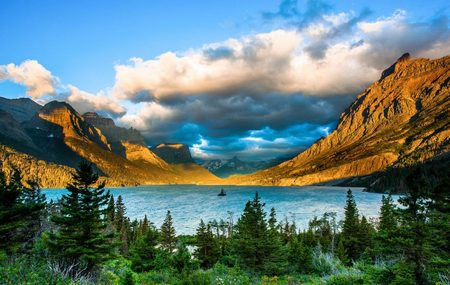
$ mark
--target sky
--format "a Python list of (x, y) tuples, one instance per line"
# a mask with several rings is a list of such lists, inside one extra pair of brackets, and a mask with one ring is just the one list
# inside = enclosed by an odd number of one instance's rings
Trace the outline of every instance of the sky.
[(417, 57), (437, 58), (450, 54), (449, 1), (359, 1), (290, 0), (164, 1), (112, 1), (2, 0), (0, 6), (0, 96), (9, 98), (28, 97), (42, 104), (55, 100), (68, 102), (80, 112), (93, 111), (112, 118), (120, 126), (136, 128), (141, 131), (149, 145), (167, 142), (186, 143), (196, 158), (208, 159), (238, 157), (245, 160), (264, 160), (299, 153), (318, 139), (329, 134), (337, 124), (340, 115), (363, 90), (380, 77), (381, 72), (405, 52)]

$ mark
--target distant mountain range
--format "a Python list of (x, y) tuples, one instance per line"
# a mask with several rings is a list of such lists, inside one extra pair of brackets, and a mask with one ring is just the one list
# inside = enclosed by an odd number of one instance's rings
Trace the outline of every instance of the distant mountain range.
[[(410, 59), (409, 54), (405, 54), (390, 67), (383, 72), (381, 78), (361, 93), (351, 105), (341, 115), (337, 127), (331, 134), (317, 142), (294, 158), (269, 169), (252, 174), (228, 179), (229, 184), (267, 185), (306, 185), (366, 176), (394, 168), (405, 168), (430, 160), (448, 159), (450, 147), (450, 55), (436, 60), (424, 59)], [(371, 184), (377, 184), (376, 180)]]
[(302, 185), (324, 183), (339, 183), (363, 179), (371, 185), (382, 185), (379, 174), (388, 171), (393, 178), (399, 172), (394, 169), (404, 169), (425, 162), (429, 165), (436, 161), (449, 161), (450, 139), (450, 56), (437, 59), (411, 59), (406, 54), (382, 73), (381, 78), (361, 93), (356, 99), (341, 115), (336, 129), (328, 136), (319, 140), (309, 148), (293, 158), (283, 162), (283, 158), (269, 161), (245, 162), (235, 157), (228, 160), (212, 160), (199, 162), (202, 166), (194, 162), (187, 146), (182, 144), (161, 144), (148, 149), (142, 136), (137, 130), (117, 127), (112, 119), (102, 117), (95, 113), (80, 114), (67, 103), (54, 101), (42, 106), (29, 99), (12, 99), (0, 98), (0, 159), (3, 170), (8, 171), (13, 167), (23, 170), (24, 179), (37, 180), (42, 187), (63, 187), (70, 179), (71, 173), (80, 160), (87, 160), (93, 163), (99, 173), (110, 186), (149, 184), (215, 184), (258, 185)]
[(254, 172), (272, 167), (292, 158), (293, 157), (281, 157), (265, 161), (244, 161), (240, 160), (237, 156), (232, 157), (234, 158), (228, 159), (196, 160), (200, 165), (209, 171), (217, 176), (222, 178), (226, 178), (235, 175), (249, 174)]
[[(141, 184), (202, 183), (207, 184), (218, 183), (218, 178), (197, 164), (191, 159), (178, 160), (172, 159), (165, 161), (146, 146), (143, 138), (139, 132), (133, 129), (127, 129), (116, 126), (112, 119), (102, 117), (94, 113), (88, 113), (81, 115), (67, 103), (54, 101), (42, 106), (29, 99), (12, 99), (0, 98), (0, 142), (3, 146), (0, 150), (0, 158), (3, 168), (7, 169), (13, 166), (20, 169), (29, 169), (36, 168), (36, 171), (23, 171), (26, 179), (37, 179), (43, 187), (62, 187), (70, 180), (70, 172), (82, 160), (87, 160), (93, 163), (98, 171), (107, 181), (108, 185), (137, 185)], [(185, 151), (189, 152), (187, 146), (180, 145), (181, 147), (169, 149), (173, 158), (183, 156)], [(60, 165), (66, 166), (58, 168), (63, 172), (52, 182), (53, 170)], [(159, 145), (157, 151), (164, 146)], [(165, 158), (169, 157), (166, 153)]]

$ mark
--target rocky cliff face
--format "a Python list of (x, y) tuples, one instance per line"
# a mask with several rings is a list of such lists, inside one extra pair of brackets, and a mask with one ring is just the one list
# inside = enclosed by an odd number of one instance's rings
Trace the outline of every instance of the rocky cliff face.
[(183, 144), (160, 144), (151, 148), (151, 150), (157, 155), (161, 158), (168, 163), (173, 164), (190, 163), (194, 163), (194, 162), (191, 156), (190, 151), (188, 146)]
[(111, 118), (104, 118), (93, 112), (88, 112), (83, 115), (84, 120), (97, 128), (105, 135), (107, 139), (110, 144), (120, 143), (121, 142), (126, 141), (130, 143), (137, 144), (145, 146), (145, 142), (143, 137), (140, 132), (134, 129), (130, 128), (128, 129), (116, 126), (114, 122)]
[(408, 55), (404, 55), (393, 65), (383, 72), (381, 78), (357, 97), (355, 101), (341, 116), (336, 129), (329, 136), (320, 140), (298, 156), (273, 168), (229, 181), (231, 183), (278, 185), (303, 185), (350, 177), (368, 175), (391, 166), (406, 166), (447, 153), (450, 149), (450, 94), (449, 90), (450, 74), (450, 56), (435, 60), (423, 59), (410, 59)]

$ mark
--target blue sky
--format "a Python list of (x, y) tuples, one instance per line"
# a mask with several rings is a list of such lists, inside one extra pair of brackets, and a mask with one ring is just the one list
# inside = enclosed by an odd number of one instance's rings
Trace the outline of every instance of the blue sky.
[[(411, 51), (413, 56), (437, 57), (447, 54), (449, 4), (444, 1), (369, 1), (173, 1), (12, 1), (5, 0), (0, 2), (0, 67), (0, 97), (22, 97), (28, 95), (43, 103), (53, 99), (64, 100), (74, 104), (82, 112), (90, 108), (113, 117), (118, 124), (136, 127), (142, 131), (150, 144), (166, 141), (177, 141), (189, 144), (196, 155), (204, 158), (229, 157), (236, 154), (248, 159), (264, 159), (300, 151), (331, 130), (335, 125), (341, 111), (391, 62), (405, 51)], [(340, 78), (336, 68), (345, 58), (352, 58), (348, 68), (359, 67), (354, 71), (358, 78)], [(288, 74), (278, 75), (277, 68), (293, 68)], [(322, 78), (327, 78), (321, 87), (313, 82)], [(303, 74), (305, 68), (310, 68), (318, 74)], [(28, 60), (34, 60), (30, 66), (20, 65)], [(12, 63), (16, 69), (6, 69)], [(339, 47), (348, 45), (346, 52)], [(290, 106), (303, 109), (302, 113)]]

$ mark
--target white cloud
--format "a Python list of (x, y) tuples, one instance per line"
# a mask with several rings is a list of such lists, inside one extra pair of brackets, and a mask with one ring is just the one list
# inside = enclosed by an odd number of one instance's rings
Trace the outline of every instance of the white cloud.
[(175, 111), (169, 108), (163, 106), (154, 102), (147, 103), (143, 103), (139, 104), (133, 112), (129, 112), (123, 116), (119, 119), (120, 123), (128, 126), (132, 126), (137, 129), (146, 132), (151, 132), (153, 124), (157, 124), (161, 122), (168, 121), (175, 115)]
[(75, 108), (78, 112), (83, 113), (90, 111), (97, 111), (99, 110), (106, 111), (113, 114), (118, 115), (124, 114), (126, 110), (116, 101), (101, 91), (94, 95), (90, 93), (83, 91), (72, 85), (67, 85), (70, 92), (66, 100)]
[(12, 63), (5, 65), (0, 65), (0, 80), (8, 80), (25, 86), (27, 90), (27, 95), (35, 99), (39, 98), (46, 95), (55, 95), (55, 86), (58, 79), (56, 77), (52, 76), (51, 72), (41, 65), (38, 61), (34, 60), (27, 60), (18, 65)]
[(356, 23), (352, 23), (355, 19), (353, 13), (342, 13), (325, 15), (302, 30), (277, 30), (267, 33), (263, 33), (206, 45), (199, 49), (194, 49), (179, 53), (167, 52), (153, 59), (132, 58), (129, 63), (116, 65), (116, 80), (112, 94), (117, 98), (137, 101), (156, 101), (170, 97), (203, 95), (258, 94), (276, 93), (287, 94), (300, 93), (310, 96), (328, 96), (357, 93), (361, 91), (369, 84), (379, 78), (381, 71), (408, 50), (414, 56), (430, 55), (434, 57), (446, 55), (450, 50), (448, 26), (444, 23), (424, 23), (420, 24), (408, 22), (405, 11), (398, 10), (392, 16), (371, 21), (358, 19)]

